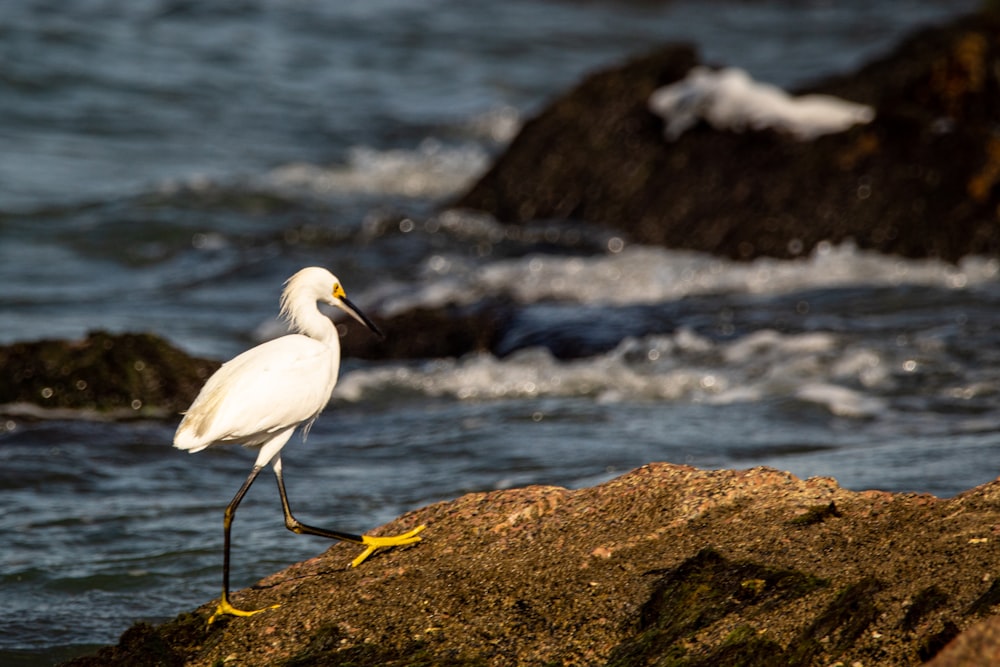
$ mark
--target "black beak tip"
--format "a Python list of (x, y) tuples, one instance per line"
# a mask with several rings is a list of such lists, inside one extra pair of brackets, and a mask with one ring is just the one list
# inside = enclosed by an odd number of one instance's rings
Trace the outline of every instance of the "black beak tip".
[(375, 334), (381, 342), (385, 340), (385, 335), (372, 320), (365, 315), (356, 305), (344, 296), (338, 298), (343, 305), (345, 310), (356, 320), (362, 324), (374, 334)]

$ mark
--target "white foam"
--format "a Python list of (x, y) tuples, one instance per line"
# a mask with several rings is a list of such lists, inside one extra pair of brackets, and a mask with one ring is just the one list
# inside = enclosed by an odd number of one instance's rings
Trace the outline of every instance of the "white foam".
[(700, 120), (705, 120), (717, 129), (739, 132), (769, 128), (787, 133), (801, 141), (808, 141), (822, 135), (844, 131), (857, 124), (871, 122), (876, 114), (871, 107), (826, 95), (808, 95), (793, 97), (778, 87), (753, 80), (746, 71), (735, 68), (715, 70), (700, 66), (691, 69), (684, 79), (654, 91), (649, 100), (649, 110), (665, 119), (665, 136), (672, 141)]
[(831, 334), (819, 332), (793, 335), (783, 335), (773, 330), (765, 329), (751, 333), (727, 346), (723, 351), (723, 358), (730, 364), (746, 364), (760, 359), (762, 355), (772, 354), (777, 350), (784, 354), (790, 353), (796, 355), (812, 355), (829, 352), (836, 346), (836, 340)]
[(784, 334), (766, 329), (732, 341), (715, 342), (683, 328), (672, 334), (626, 339), (613, 350), (600, 356), (567, 361), (557, 360), (542, 348), (526, 349), (501, 360), (483, 352), (462, 358), (436, 360), (414, 365), (385, 365), (346, 373), (334, 393), (339, 400), (359, 401), (376, 394), (393, 393), (481, 401), (551, 397), (589, 397), (600, 402), (653, 401), (728, 404), (774, 400), (795, 400), (818, 406), (837, 416), (852, 418), (874, 418), (888, 409), (882, 394), (895, 386), (889, 371), (877, 378), (867, 374), (872, 366), (903, 368), (891, 347), (881, 350), (864, 347), (829, 333)]
[(475, 137), (489, 141), (495, 144), (506, 144), (514, 138), (522, 126), (520, 112), (513, 106), (503, 106), (477, 115), (468, 120), (463, 126)]
[(335, 396), (348, 401), (358, 401), (369, 392), (396, 389), (437, 397), (445, 396), (462, 400), (493, 400), (515, 398), (590, 396), (602, 401), (616, 401), (628, 398), (677, 400), (698, 390), (704, 376), (693, 369), (679, 369), (655, 376), (647, 375), (642, 368), (623, 363), (615, 354), (568, 362), (558, 361), (542, 348), (531, 348), (500, 360), (488, 354), (479, 354), (459, 359), (436, 360), (420, 366), (384, 367), (377, 369), (351, 372), (341, 379)]
[(372, 194), (392, 194), (410, 197), (439, 198), (454, 194), (466, 187), (488, 166), (488, 156), (480, 146), (470, 143), (452, 146), (433, 139), (426, 139), (413, 150), (397, 149), (381, 151), (362, 146), (351, 149), (346, 165), (323, 166), (305, 163), (293, 163), (276, 168), (267, 175), (265, 184), (272, 187), (302, 190), (318, 195), (351, 193)]
[(592, 257), (536, 255), (481, 264), (460, 256), (436, 255), (427, 260), (418, 279), (407, 284), (383, 285), (365, 301), (378, 304), (380, 312), (391, 314), (414, 307), (472, 303), (486, 297), (505, 296), (526, 304), (548, 301), (617, 306), (665, 302), (696, 295), (725, 293), (775, 295), (827, 287), (919, 285), (961, 289), (996, 281), (1000, 264), (995, 258), (967, 257), (957, 265), (935, 260), (910, 260), (857, 249), (852, 243), (833, 245), (821, 242), (809, 257), (791, 261), (763, 257), (752, 262), (736, 262), (701, 253), (646, 246), (627, 246), (620, 251)]
[(885, 402), (878, 397), (866, 395), (858, 391), (845, 387), (822, 382), (806, 383), (795, 390), (795, 397), (800, 400), (816, 404), (827, 409), (836, 416), (859, 418), (874, 417), (885, 411)]

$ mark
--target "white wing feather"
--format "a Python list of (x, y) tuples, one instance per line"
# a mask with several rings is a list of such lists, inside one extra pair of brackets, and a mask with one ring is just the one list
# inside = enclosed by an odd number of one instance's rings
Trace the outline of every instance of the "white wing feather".
[(270, 341), (244, 352), (222, 366), (206, 383), (181, 422), (174, 439), (174, 446), (191, 451), (200, 451), (215, 443), (237, 443), (250, 446), (263, 444), (276, 433), (312, 420), (324, 409), (336, 384), (339, 361), (329, 347), (307, 336), (293, 334)]

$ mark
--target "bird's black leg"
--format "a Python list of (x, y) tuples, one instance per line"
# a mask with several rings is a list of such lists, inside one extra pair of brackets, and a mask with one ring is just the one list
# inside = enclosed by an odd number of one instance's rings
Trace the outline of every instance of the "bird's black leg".
[(273, 463), (273, 467), (279, 490), (285, 521), (286, 528), (297, 534), (309, 534), (363, 545), (368, 548), (360, 555), (352, 561), (352, 566), (357, 566), (376, 550), (380, 548), (410, 544), (421, 539), (416, 535), (424, 529), (424, 525), (400, 535), (384, 537), (374, 537), (366, 535), (359, 535), (314, 527), (301, 522), (294, 517), (291, 512), (284, 483), (280, 458), (276, 458)]
[(229, 603), (230, 554), (231, 542), (231, 526), (237, 508), (262, 469), (262, 466), (255, 466), (236, 494), (227, 506), (224, 515), (224, 549), (223, 572), (223, 584), (222, 595), (219, 605), (208, 621), (210, 626), (220, 615), (250, 616), (266, 609), (274, 608), (278, 605), (257, 610), (247, 611), (236, 609)]
[(284, 483), (280, 461), (275, 461), (273, 468), (276, 478), (283, 510), (286, 528), (297, 534), (310, 534), (337, 540), (360, 544), (364, 544), (363, 536), (331, 530), (322, 529), (304, 524), (299, 521), (292, 515)]

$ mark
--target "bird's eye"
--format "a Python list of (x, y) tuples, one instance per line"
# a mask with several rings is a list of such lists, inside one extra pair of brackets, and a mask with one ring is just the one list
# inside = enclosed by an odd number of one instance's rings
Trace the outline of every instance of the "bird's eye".
[(342, 287), (339, 283), (335, 283), (333, 287), (332, 294), (336, 298), (342, 298), (346, 297), (346, 293)]

